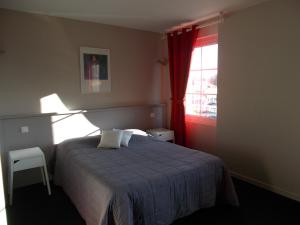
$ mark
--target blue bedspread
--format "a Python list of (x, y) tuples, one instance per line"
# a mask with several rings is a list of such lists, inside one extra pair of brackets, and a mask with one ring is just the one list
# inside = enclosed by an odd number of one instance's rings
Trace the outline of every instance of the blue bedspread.
[(75, 139), (63, 142), (58, 146), (56, 154), (55, 183), (62, 186), (88, 225), (168, 225), (178, 218), (188, 215), (199, 209), (211, 207), (218, 202), (227, 203), (233, 205), (238, 205), (238, 201), (231, 178), (221, 159), (217, 157), (203, 152), (190, 149), (170, 143), (158, 141), (148, 137), (133, 135), (128, 147), (123, 147), (119, 149), (96, 149), (100, 137), (94, 137)]

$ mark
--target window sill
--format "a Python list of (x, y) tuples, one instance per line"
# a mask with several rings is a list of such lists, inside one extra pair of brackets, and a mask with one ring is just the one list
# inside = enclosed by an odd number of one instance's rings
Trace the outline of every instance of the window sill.
[(205, 117), (190, 115), (185, 115), (185, 119), (186, 123), (195, 123), (203, 125), (216, 127), (216, 119), (209, 118)]

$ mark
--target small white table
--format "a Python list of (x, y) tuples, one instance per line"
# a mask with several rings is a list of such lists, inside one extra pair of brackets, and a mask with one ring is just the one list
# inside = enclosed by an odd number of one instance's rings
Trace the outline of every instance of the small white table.
[(174, 132), (175, 131), (164, 128), (153, 128), (155, 129), (151, 129), (147, 130), (147, 133), (153, 136), (159, 140), (164, 141), (170, 141), (175, 142)]
[(48, 194), (51, 195), (51, 191), (47, 169), (46, 162), (44, 154), (40, 148), (38, 147), (32, 147), (34, 148), (21, 149), (19, 150), (9, 151), (8, 156), (9, 170), (9, 199), (10, 205), (12, 205), (13, 199), (13, 178), (14, 172), (33, 168), (40, 167), (41, 168), (42, 180), (44, 185), (46, 185), (47, 183)]

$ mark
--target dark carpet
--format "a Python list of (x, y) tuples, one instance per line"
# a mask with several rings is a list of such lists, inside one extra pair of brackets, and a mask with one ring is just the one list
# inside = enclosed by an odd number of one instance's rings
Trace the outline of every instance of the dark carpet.
[[(239, 180), (234, 179), (235, 186), (238, 194), (241, 205), (240, 207), (220, 206), (208, 209), (200, 210), (191, 215), (175, 221), (172, 225), (262, 225), (300, 225), (300, 203), (283, 197)], [(41, 184), (37, 184), (14, 190), (14, 202), (13, 207), (7, 207), (8, 225), (85, 225), (85, 223), (69, 199), (60, 187), (52, 187), (53, 195), (48, 197), (46, 188)]]

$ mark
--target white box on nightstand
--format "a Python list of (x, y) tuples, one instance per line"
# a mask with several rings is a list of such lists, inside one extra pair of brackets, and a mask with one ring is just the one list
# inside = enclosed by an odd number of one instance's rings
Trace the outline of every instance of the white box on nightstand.
[(159, 140), (164, 141), (170, 141), (174, 142), (175, 141), (174, 132), (175, 131), (163, 128), (153, 128), (155, 129), (151, 129), (147, 130), (147, 133), (153, 136)]

